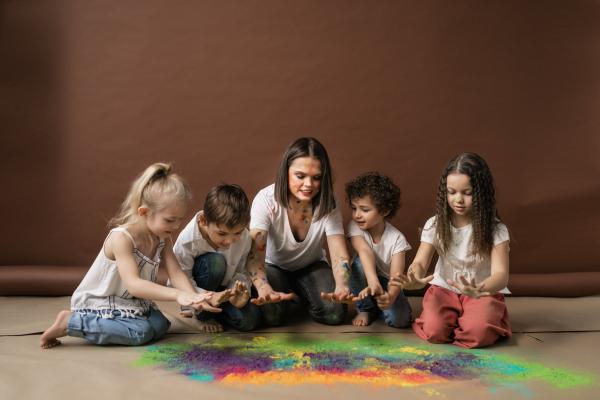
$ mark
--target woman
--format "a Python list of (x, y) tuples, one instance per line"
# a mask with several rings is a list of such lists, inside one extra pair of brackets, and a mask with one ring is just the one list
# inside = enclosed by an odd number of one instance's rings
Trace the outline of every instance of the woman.
[[(259, 191), (252, 204), (250, 229), (256, 245), (251, 256), (265, 262), (252, 263), (249, 271), (259, 296), (252, 301), (260, 306), (266, 325), (275, 326), (283, 324), (288, 303), (277, 301), (291, 299), (291, 290), (308, 303), (310, 316), (318, 322), (331, 325), (340, 324), (345, 320), (346, 305), (352, 298), (348, 284), (350, 271), (340, 208), (336, 206), (333, 190), (332, 173), (327, 153), (323, 145), (313, 138), (299, 138), (288, 147), (282, 159), (275, 183)], [(327, 261), (322, 244), (326, 236), (332, 267)]]

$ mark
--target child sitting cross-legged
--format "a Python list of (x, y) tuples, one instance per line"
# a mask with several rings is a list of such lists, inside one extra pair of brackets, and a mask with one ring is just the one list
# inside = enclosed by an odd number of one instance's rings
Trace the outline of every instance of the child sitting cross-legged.
[(387, 221), (395, 214), (399, 207), (400, 189), (387, 177), (375, 172), (371, 172), (362, 175), (346, 184), (346, 196), (352, 210), (352, 220), (348, 226), (347, 234), (356, 253), (354, 260), (351, 265), (351, 286), (353, 295), (357, 297), (357, 314), (352, 323), (356, 326), (367, 326), (376, 318), (382, 317), (387, 325), (398, 328), (409, 327), (412, 318), (410, 306), (400, 286), (388, 286), (390, 275), (394, 276), (403, 272), (405, 264), (405, 252), (411, 248), (402, 233)]

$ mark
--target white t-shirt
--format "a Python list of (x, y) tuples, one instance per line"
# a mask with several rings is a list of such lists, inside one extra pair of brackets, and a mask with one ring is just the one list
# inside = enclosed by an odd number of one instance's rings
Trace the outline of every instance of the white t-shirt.
[(379, 243), (374, 243), (370, 234), (367, 230), (363, 230), (357, 225), (355, 221), (351, 221), (348, 225), (348, 232), (347, 237), (350, 238), (355, 236), (359, 236), (363, 237), (375, 255), (377, 274), (389, 279), (392, 256), (398, 253), (412, 249), (402, 233), (387, 221), (385, 223), (385, 227)]
[(246, 269), (246, 260), (252, 244), (252, 239), (247, 228), (242, 231), (240, 239), (234, 243), (232, 243), (228, 249), (220, 250), (216, 250), (203, 238), (198, 226), (198, 212), (181, 232), (178, 237), (174, 245), (173, 251), (181, 267), (188, 277), (193, 286), (197, 292), (202, 293), (206, 291), (197, 286), (192, 276), (192, 272), (195, 258), (206, 253), (217, 252), (223, 255), (226, 261), (227, 269), (221, 285), (232, 288), (236, 280), (243, 282), (250, 291), (251, 285)]
[[(458, 282), (459, 276), (463, 276), (468, 280), (474, 279), (477, 284), (481, 283), (491, 275), (491, 257), (477, 258), (470, 254), (473, 231), (472, 224), (459, 228), (451, 226), (452, 242), (445, 256), (439, 256), (435, 268), (433, 280), (429, 283), (460, 293), (458, 290), (447, 284), (447, 278)], [(434, 216), (427, 221), (423, 229), (421, 236), (421, 241), (438, 247), (435, 226), (436, 217)], [(493, 236), (493, 242), (494, 246), (504, 242), (509, 241), (509, 235), (507, 227), (503, 223), (498, 223)], [(510, 291), (506, 287), (498, 292), (510, 295)]]
[(302, 242), (297, 242), (291, 230), (286, 208), (279, 204), (274, 197), (274, 183), (258, 192), (252, 203), (250, 228), (267, 231), (266, 262), (280, 267), (285, 270), (294, 271), (300, 269), (320, 260), (327, 260), (322, 244), (324, 237), (333, 235), (344, 234), (342, 216), (339, 206), (327, 215), (317, 221), (313, 218), (306, 237)]

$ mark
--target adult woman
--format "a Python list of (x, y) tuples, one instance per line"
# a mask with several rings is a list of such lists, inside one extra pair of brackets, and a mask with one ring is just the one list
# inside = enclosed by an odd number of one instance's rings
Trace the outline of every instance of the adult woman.
[[(349, 272), (348, 255), (344, 235), (341, 211), (334, 198), (331, 169), (327, 152), (321, 143), (315, 139), (306, 137), (295, 140), (286, 150), (280, 165), (275, 183), (261, 190), (255, 197), (252, 205), (250, 229), (256, 245), (252, 256), (265, 260), (264, 267), (262, 262), (253, 264), (249, 272), (259, 295), (253, 302), (262, 306), (263, 320), (268, 325), (275, 326), (283, 323), (288, 303), (276, 300), (286, 300), (291, 297), (282, 293), (293, 291), (308, 303), (308, 310), (313, 319), (321, 323), (333, 325), (342, 323), (346, 313), (345, 303), (350, 302), (352, 297), (348, 285)], [(322, 244), (326, 236), (332, 267), (328, 264)]]

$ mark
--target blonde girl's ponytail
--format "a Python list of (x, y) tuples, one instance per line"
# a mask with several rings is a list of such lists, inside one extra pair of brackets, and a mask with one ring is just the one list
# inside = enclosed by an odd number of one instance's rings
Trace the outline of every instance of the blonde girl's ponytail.
[(132, 184), (129, 191), (116, 216), (109, 221), (109, 226), (113, 227), (126, 224), (137, 218), (137, 211), (139, 207), (143, 205), (148, 207), (154, 212), (158, 211), (175, 201), (189, 201), (191, 197), (191, 193), (187, 184), (180, 176), (172, 172), (171, 165), (166, 163), (155, 163), (148, 167)]

